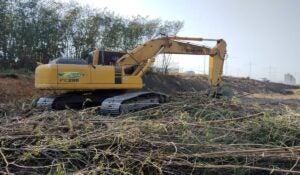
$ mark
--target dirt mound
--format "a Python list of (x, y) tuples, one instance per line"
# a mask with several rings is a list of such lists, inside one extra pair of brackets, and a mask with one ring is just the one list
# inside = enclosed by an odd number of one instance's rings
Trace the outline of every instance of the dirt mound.
[(16, 74), (2, 74), (1, 73), (0, 78), (8, 78), (17, 79), (20, 77)]
[[(145, 87), (152, 90), (159, 91), (167, 93), (172, 93), (180, 91), (182, 92), (199, 91), (206, 91), (209, 87), (207, 76), (203, 75), (164, 75), (153, 73), (149, 73), (144, 76)], [(223, 77), (222, 85), (229, 87), (238, 93), (272, 93), (289, 94), (294, 93), (289, 89), (299, 89), (299, 86), (295, 86), (287, 85), (279, 83), (267, 82), (260, 81), (247, 78), (227, 77)]]
[(201, 91), (205, 90), (209, 88), (209, 85), (206, 77), (204, 76), (194, 76), (174, 75), (165, 75), (153, 73), (148, 73), (150, 74), (146, 74), (143, 78), (145, 84), (145, 88), (151, 90), (158, 91), (166, 93), (185, 92), (190, 91), (194, 92), (195, 91)]
[(267, 82), (260, 81), (247, 78), (226, 77), (225, 77), (223, 77), (223, 84), (230, 87), (238, 92), (257, 93), (275, 93), (286, 94), (291, 93), (293, 92), (289, 90), (291, 89), (299, 89), (299, 86), (293, 86), (279, 83)]
[(34, 87), (34, 79), (31, 77), (26, 77), (13, 74), (10, 75), (1, 75), (0, 78), (0, 103), (7, 103), (24, 98), (32, 97), (37, 94), (37, 90)]
[[(186, 75), (164, 75), (153, 73), (149, 73), (144, 76), (145, 89), (167, 93), (168, 94), (172, 94), (178, 92), (189, 92), (204, 91), (208, 89), (209, 87), (207, 76), (201, 75), (188, 76)], [(42, 95), (42, 91), (40, 91), (34, 88), (34, 76), (27, 76), (12, 74), (8, 75), (0, 75), (0, 103), (5, 103), (18, 100), (24, 98), (32, 98), (33, 96), (37, 96)], [(238, 93), (277, 93), (286, 94), (291, 92), (290, 89), (296, 89), (300, 87), (287, 85), (277, 83), (265, 82), (244, 78), (227, 77), (223, 77), (223, 85), (227, 86), (231, 88)]]

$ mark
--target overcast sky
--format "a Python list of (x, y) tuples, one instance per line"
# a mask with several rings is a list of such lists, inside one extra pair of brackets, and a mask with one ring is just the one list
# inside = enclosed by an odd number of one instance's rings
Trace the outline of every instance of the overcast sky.
[[(184, 27), (178, 36), (200, 37), (207, 38), (222, 38), (227, 40), (229, 57), (225, 64), (224, 73), (236, 76), (248, 76), (259, 79), (265, 77), (275, 81), (283, 81), (283, 75), (286, 73), (294, 74), (299, 82), (300, 80), (300, 44), (298, 43), (300, 39), (300, 0), (77, 0), (82, 4), (100, 8), (106, 7), (117, 14), (128, 17), (136, 15), (148, 16), (151, 18), (160, 18), (163, 20), (179, 20), (184, 21)], [(187, 57), (177, 56), (172, 60), (185, 70), (193, 70), (199, 72), (203, 71), (204, 62), (202, 57), (189, 56)]]

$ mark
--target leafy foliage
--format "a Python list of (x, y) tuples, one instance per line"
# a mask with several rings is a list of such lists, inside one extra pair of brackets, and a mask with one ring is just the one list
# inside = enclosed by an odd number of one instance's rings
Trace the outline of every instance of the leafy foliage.
[(84, 7), (73, 1), (69, 3), (64, 3), (56, 1), (44, 0), (0, 0), (0, 67), (7, 69), (16, 69), (21, 68), (34, 69), (37, 61), (43, 62), (47, 62), (51, 59), (60, 56), (74, 57), (78, 58), (97, 47), (105, 50), (122, 51), (128, 51), (145, 41), (158, 36), (162, 33), (168, 35), (176, 35), (183, 26), (183, 22), (179, 21), (163, 21), (159, 19), (150, 19), (146, 17), (138, 16), (127, 18), (116, 15), (112, 12), (106, 9), (98, 9), (85, 6)]

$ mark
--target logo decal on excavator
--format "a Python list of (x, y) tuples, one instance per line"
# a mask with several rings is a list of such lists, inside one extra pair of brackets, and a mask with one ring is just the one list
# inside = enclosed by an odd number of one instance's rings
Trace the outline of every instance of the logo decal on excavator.
[(79, 78), (83, 75), (79, 72), (60, 72), (59, 71), (58, 76), (62, 78), (73, 79)]

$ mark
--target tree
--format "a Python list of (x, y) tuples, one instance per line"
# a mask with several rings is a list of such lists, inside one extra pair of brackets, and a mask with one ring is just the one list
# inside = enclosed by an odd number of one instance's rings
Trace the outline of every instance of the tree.
[[(178, 21), (176, 22), (170, 21), (166, 21), (159, 29), (160, 33), (164, 35), (175, 35), (180, 31), (183, 26), (183, 23)], [(171, 55), (169, 54), (163, 54), (162, 57), (160, 67), (161, 72), (164, 74), (168, 74), (171, 62)]]
[(41, 61), (45, 64), (51, 59), (61, 56), (80, 58), (82, 54), (89, 52), (96, 48), (113, 51), (129, 51), (138, 45), (163, 33), (167, 35), (176, 35), (183, 26), (183, 22), (177, 21), (163, 21), (159, 19), (150, 19), (146, 17), (136, 16), (129, 18), (121, 17), (106, 9), (94, 9), (90, 7), (83, 7), (76, 2), (66, 3), (48, 0), (0, 0), (0, 66), (7, 68), (25, 68), (33, 70), (36, 66), (36, 61)]

